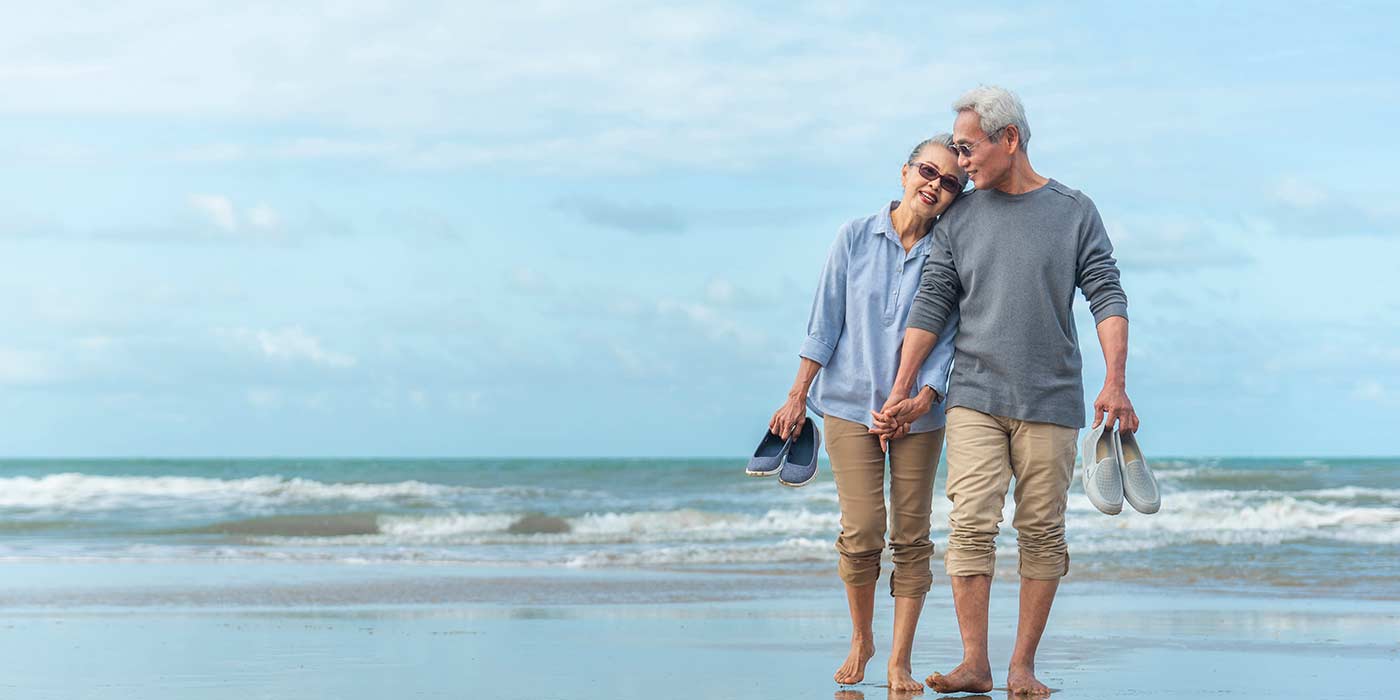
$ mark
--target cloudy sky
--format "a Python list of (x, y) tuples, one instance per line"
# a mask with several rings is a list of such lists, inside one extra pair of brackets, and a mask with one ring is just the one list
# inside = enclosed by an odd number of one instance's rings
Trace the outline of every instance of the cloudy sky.
[[(1395, 170), (1400, 68), (1391, 7), (1369, 5), (1156, 3), (1149, 10), (1113, 2), (958, 11), (941, 4), (784, 3), (776, 13), (734, 3), (515, 3), (286, 2), (54, 3), (10, 10), (0, 34), (0, 255), (0, 452), (10, 455), (742, 455), (751, 449), (791, 381), (816, 278), (837, 227), (897, 195), (898, 168), (912, 144), (951, 125), (950, 101), (981, 82), (1014, 88), (1027, 103), (1036, 169), (1094, 197), (1117, 247), (1132, 313), (1129, 392), (1143, 418), (1142, 442), (1152, 453), (1178, 455), (1368, 455), (1400, 453), (1400, 207)], [(1078, 305), (1089, 398), (1103, 381), (1101, 353), (1082, 299)]]

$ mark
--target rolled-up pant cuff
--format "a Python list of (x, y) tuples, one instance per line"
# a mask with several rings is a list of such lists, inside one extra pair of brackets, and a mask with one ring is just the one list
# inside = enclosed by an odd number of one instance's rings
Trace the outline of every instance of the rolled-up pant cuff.
[(1069, 557), (1067, 551), (1048, 553), (1031, 553), (1022, 549), (1019, 553), (1018, 573), (1025, 578), (1039, 580), (1052, 580), (1061, 578), (1067, 574), (1069, 569)]
[(890, 596), (895, 597), (918, 597), (926, 594), (932, 586), (932, 575), (929, 562), (934, 550), (934, 545), (925, 538), (910, 544), (898, 543), (891, 543), (892, 557), (894, 567), (890, 580)]
[(909, 565), (896, 566), (890, 580), (890, 596), (895, 597), (905, 597), (912, 598), (926, 595), (932, 586), (932, 575), (926, 563), (921, 571), (910, 571), (916, 567)]
[(838, 564), (838, 575), (845, 583), (855, 586), (864, 586), (876, 584), (880, 570), (880, 550), (871, 553), (856, 555), (841, 553)]
[(948, 576), (967, 576), (982, 575), (993, 576), (995, 569), (995, 552), (964, 552), (954, 549), (949, 549), (945, 556), (945, 570)]

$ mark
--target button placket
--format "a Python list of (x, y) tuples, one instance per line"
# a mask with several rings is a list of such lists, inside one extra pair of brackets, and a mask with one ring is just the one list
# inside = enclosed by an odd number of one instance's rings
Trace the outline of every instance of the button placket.
[[(886, 325), (891, 325), (894, 323), (899, 291), (902, 284), (903, 272), (901, 268), (899, 279), (892, 287), (891, 296), (887, 299), (883, 315), (883, 320)], [(887, 267), (885, 271), (885, 279), (888, 280), (892, 277), (892, 270)], [(900, 253), (904, 252), (901, 244), (896, 241), (894, 243)]]

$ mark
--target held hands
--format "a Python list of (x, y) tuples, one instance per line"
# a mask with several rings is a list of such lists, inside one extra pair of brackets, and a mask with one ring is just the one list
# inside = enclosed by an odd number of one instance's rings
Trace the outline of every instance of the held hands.
[(805, 397), (794, 393), (789, 393), (787, 400), (773, 415), (769, 424), (769, 431), (785, 440), (792, 436), (800, 435), (806, 415)]
[(1134, 433), (1139, 429), (1140, 422), (1123, 385), (1106, 383), (1094, 403), (1095, 413), (1095, 419), (1092, 427), (1097, 428), (1107, 417), (1107, 425), (1110, 429), (1117, 420), (1121, 432)]
[(901, 399), (896, 395), (891, 395), (879, 412), (871, 411), (874, 427), (868, 432), (879, 435), (881, 451), (888, 451), (888, 441), (906, 436), (912, 423), (930, 410), (934, 401), (933, 391), (924, 387), (916, 396)]

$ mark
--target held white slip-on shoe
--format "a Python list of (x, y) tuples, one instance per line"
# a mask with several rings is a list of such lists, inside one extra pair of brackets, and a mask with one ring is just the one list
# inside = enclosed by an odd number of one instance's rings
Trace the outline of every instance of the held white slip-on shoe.
[(1103, 513), (1113, 515), (1121, 513), (1124, 494), (1123, 485), (1113, 433), (1105, 423), (1095, 428), (1089, 429), (1081, 445), (1082, 475), (1083, 487), (1092, 504)]
[(1142, 513), (1147, 514), (1157, 513), (1161, 505), (1158, 485), (1133, 434), (1119, 431), (1114, 433), (1116, 455), (1121, 466), (1124, 497), (1133, 508)]

